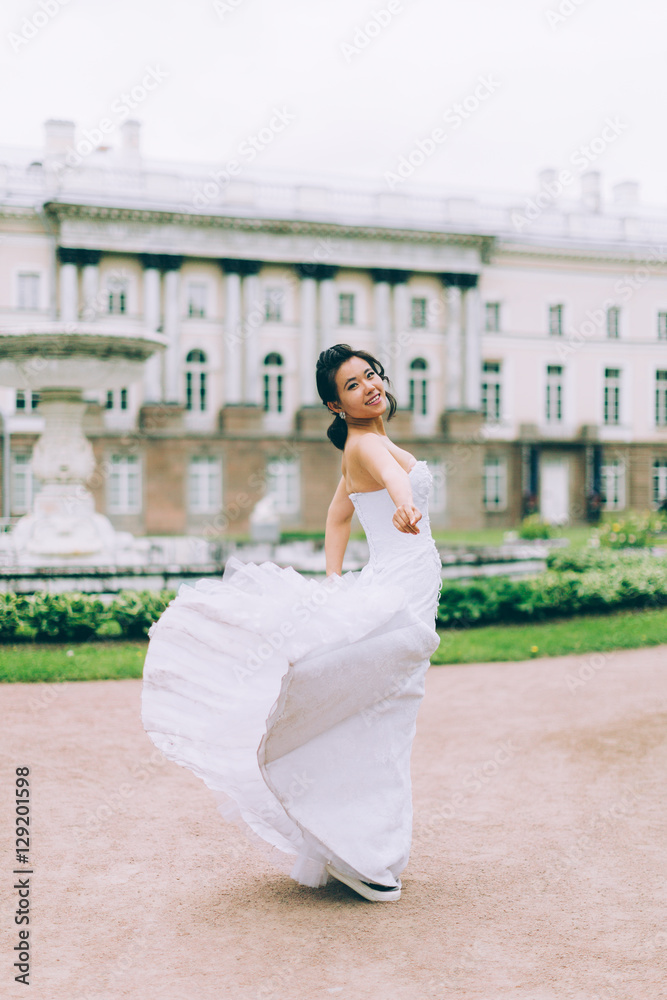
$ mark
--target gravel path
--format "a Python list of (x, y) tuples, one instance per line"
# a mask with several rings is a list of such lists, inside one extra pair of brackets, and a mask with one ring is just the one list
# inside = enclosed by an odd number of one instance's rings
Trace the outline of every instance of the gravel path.
[[(223, 823), (208, 789), (189, 772), (163, 760), (140, 727), (140, 681), (2, 687), (3, 841), (5, 864), (0, 995), (38, 1000), (328, 1000), (506, 1000), (658, 1000), (667, 997), (667, 965), (665, 776), (667, 761), (667, 646), (642, 650), (497, 664), (431, 668), (413, 753), (415, 821), (413, 851), (399, 903), (370, 905), (337, 883), (316, 891), (299, 886), (275, 870), (238, 830)], [(11, 890), (14, 766), (31, 766), (33, 833), (30, 990), (12, 980), (15, 890)]]

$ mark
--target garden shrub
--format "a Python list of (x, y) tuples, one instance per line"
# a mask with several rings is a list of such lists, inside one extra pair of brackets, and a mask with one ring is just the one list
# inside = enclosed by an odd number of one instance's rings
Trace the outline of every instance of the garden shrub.
[(549, 539), (554, 533), (554, 529), (548, 522), (544, 521), (538, 513), (533, 513), (523, 518), (520, 524), (518, 533), (520, 538), (525, 539)]
[(160, 615), (174, 595), (173, 591), (149, 592), (127, 592), (115, 596), (110, 602), (105, 602), (97, 595), (72, 592), (60, 594), (41, 592), (30, 595), (0, 594), (0, 642), (30, 639), (37, 641), (80, 641), (98, 637), (139, 638), (146, 636), (151, 625)]
[(613, 549), (634, 548), (643, 548), (651, 544), (655, 537), (667, 529), (667, 519), (663, 513), (652, 511), (636, 511), (628, 510), (620, 514), (607, 516), (603, 522), (593, 532), (593, 537), (599, 541), (599, 545)]
[(639, 559), (617, 560), (616, 564), (591, 565), (574, 568), (549, 568), (541, 574), (518, 580), (500, 577), (478, 580), (444, 582), (437, 615), (437, 623), (445, 628), (463, 624), (473, 625), (544, 619), (551, 616), (569, 616), (585, 613), (596, 613), (631, 607), (659, 607), (667, 605), (667, 561), (645, 556)]

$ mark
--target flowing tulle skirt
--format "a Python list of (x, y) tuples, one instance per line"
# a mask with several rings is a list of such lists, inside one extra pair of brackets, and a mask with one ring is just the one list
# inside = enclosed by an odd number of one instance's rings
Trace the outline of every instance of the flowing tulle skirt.
[(274, 849), (272, 857), (288, 860), (291, 877), (313, 887), (327, 883), (326, 863), (368, 881), (392, 886), (408, 861), (412, 824), (410, 754), (429, 658), (438, 646), (438, 634), (409, 609), (406, 592), (399, 586), (374, 580), (369, 568), (319, 580), (306, 579), (291, 568), (281, 568), (270, 562), (246, 564), (231, 556), (221, 580), (201, 580), (193, 587), (184, 585), (151, 631), (142, 692), (142, 721), (152, 740), (169, 759), (192, 770), (214, 791), (223, 816)]

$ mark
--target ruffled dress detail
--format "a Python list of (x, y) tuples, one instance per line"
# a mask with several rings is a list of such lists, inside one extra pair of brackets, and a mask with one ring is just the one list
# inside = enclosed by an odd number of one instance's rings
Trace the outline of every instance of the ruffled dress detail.
[(434, 624), (441, 585), (441, 562), (430, 532), (427, 501), (433, 478), (426, 462), (418, 461), (409, 472), (415, 505), (422, 511), (418, 536), (399, 532), (391, 523), (395, 507), (386, 489), (350, 495), (368, 540), (370, 559), (363, 569), (314, 581), (271, 562), (245, 563), (233, 556), (227, 561), (222, 580), (202, 579), (194, 586), (184, 585), (151, 630), (142, 691), (142, 722), (154, 744), (171, 760), (190, 769), (213, 790), (224, 818), (238, 823), (252, 838), (273, 848), (272, 857), (300, 883), (316, 887), (327, 883), (326, 862), (365, 881), (394, 886), (408, 861), (412, 828), (410, 756), (428, 662), (439, 643)]

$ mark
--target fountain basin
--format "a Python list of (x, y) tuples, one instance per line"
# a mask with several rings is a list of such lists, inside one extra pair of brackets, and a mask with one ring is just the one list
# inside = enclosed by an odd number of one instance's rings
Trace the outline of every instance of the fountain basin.
[(165, 348), (167, 341), (162, 335), (149, 332), (139, 324), (80, 324), (49, 322), (32, 324), (28, 327), (0, 327), (0, 384), (18, 389), (111, 389), (124, 387), (140, 378), (145, 361), (154, 353)]
[(20, 520), (10, 535), (2, 538), (0, 546), (13, 565), (70, 564), (74, 561), (114, 563), (121, 544), (108, 518), (96, 512), (93, 498), (86, 485), (95, 469), (93, 450), (83, 431), (84, 391), (122, 388), (140, 379), (146, 359), (166, 347), (166, 338), (137, 324), (105, 320), (98, 323), (39, 323), (24, 327), (0, 328), (0, 384), (18, 389), (37, 391), (40, 395), (39, 411), (44, 418), (44, 431), (33, 449), (32, 472), (42, 483), (31, 512)]

